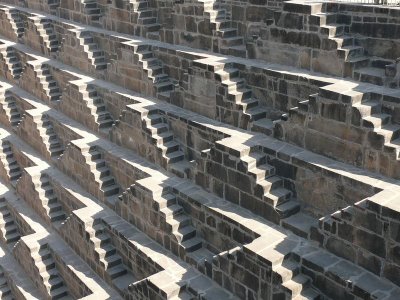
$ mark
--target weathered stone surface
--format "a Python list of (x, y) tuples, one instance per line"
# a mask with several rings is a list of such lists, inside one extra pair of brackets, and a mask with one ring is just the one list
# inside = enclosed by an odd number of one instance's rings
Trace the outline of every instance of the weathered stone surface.
[(0, 269), (5, 293), (16, 299), (50, 299), (54, 297), (113, 299), (317, 299), (397, 299), (399, 294), (400, 246), (399, 164), (398, 159), (400, 131), (398, 117), (400, 98), (395, 58), (400, 55), (400, 45), (393, 35), (399, 24), (397, 8), (339, 3), (308, 3), (296, 1), (203, 2), (187, 1), (172, 4), (158, 1), (26, 1), (6, 0), (0, 2), (0, 217)]

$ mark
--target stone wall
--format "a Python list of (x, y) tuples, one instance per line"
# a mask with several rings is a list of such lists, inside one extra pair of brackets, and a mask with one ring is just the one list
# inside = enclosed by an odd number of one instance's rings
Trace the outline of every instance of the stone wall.
[[(399, 256), (397, 201), (389, 195), (398, 195), (398, 91), (387, 83), (371, 80), (362, 83), (331, 75), (356, 77), (366, 65), (347, 68), (354, 53), (365, 52), (341, 47), (349, 41), (336, 33), (360, 29), (358, 22), (372, 23), (365, 27), (397, 28), (390, 16), (392, 8), (380, 12), (359, 6), (340, 7), (338, 4), (249, 1), (249, 2), (226, 1), (216, 4), (192, 2), (65, 1), (44, 8), (41, 1), (24, 2), (23, 5), (43, 9), (68, 19), (39, 15), (31, 10), (2, 8), (0, 19), (8, 20), (1, 30), (0, 195), (7, 194), (7, 204), (0, 210), (0, 218), (8, 214), (15, 219), (18, 234), (16, 246), (7, 239), (10, 226), (1, 225), (0, 268), (10, 255), (18, 258), (37, 299), (51, 298), (41, 277), (43, 260), (52, 257), (56, 271), (72, 298), (118, 299), (388, 299), (399, 295)], [(111, 277), (105, 254), (113, 256), (112, 263), (127, 272), (115, 279)], [(22, 123), (13, 127), (7, 102), (22, 113)], [(54, 194), (52, 206), (62, 213), (62, 219), (51, 218), (46, 190)], [(47, 139), (58, 139), (65, 150), (53, 157)], [(13, 61), (25, 66), (20, 79), (13, 77)], [(109, 114), (107, 126), (100, 128), (98, 111)], [(366, 43), (375, 39), (379, 29), (363, 32)], [(47, 37), (58, 43), (59, 47), (50, 53)], [(353, 7), (358, 7), (351, 20), (347, 16)], [(53, 130), (43, 128), (43, 121), (49, 121)], [(40, 21), (55, 35), (41, 30)], [(93, 59), (94, 48), (102, 63)], [(308, 72), (303, 69), (317, 70), (325, 74)], [(338, 14), (324, 14), (338, 8)], [(349, 37), (355, 44), (360, 37)], [(10, 169), (19, 175), (11, 178)], [(129, 32), (125, 35), (107, 30)], [(368, 67), (376, 60), (368, 58)], [(334, 54), (332, 61), (323, 57)], [(7, 277), (17, 287), (15, 278)], [(371, 12), (379, 14), (371, 20)]]
[[(398, 233), (399, 228), (397, 212), (389, 207), (396, 201), (395, 196), (383, 192), (364, 200), (358, 202), (320, 220), (319, 229), (321, 233), (321, 243), (329, 250), (333, 253), (357, 264), (373, 273), (391, 280), (393, 283), (398, 284), (400, 265), (398, 259), (399, 240)], [(386, 207), (381, 205), (386, 202)]]

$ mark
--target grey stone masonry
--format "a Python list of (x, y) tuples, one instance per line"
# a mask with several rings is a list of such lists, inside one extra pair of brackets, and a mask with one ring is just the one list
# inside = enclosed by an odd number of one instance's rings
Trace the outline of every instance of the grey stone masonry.
[(0, 299), (123, 299), (296, 300), (363, 299), (400, 300), (400, 182), (399, 37), (400, 10), (393, 6), (355, 3), (260, 0), (238, 1), (191, 0), (183, 1), (147, 0), (2, 0), (0, 4)]

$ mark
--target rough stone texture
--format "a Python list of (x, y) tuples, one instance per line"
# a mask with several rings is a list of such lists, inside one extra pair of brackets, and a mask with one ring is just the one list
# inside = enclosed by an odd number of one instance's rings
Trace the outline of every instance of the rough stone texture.
[(397, 8), (372, 5), (291, 1), (211, 1), (113, 0), (6, 0), (0, 2), (0, 271), (2, 297), (6, 299), (308, 299), (396, 299), (400, 298), (399, 111), (398, 69), (400, 13)]

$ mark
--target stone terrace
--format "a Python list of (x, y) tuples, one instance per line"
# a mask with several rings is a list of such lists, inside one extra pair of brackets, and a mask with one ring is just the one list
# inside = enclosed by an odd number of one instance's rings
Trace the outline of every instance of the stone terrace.
[(5, 0), (0, 2), (0, 292), (2, 299), (254, 299), (280, 300), (371, 299), (394, 300), (400, 298), (400, 134), (399, 103), (400, 11), (397, 7), (326, 2), (278, 1), (258, 1), (70, 0)]

